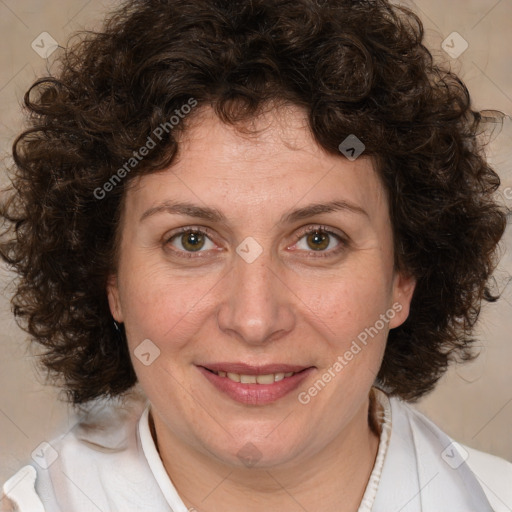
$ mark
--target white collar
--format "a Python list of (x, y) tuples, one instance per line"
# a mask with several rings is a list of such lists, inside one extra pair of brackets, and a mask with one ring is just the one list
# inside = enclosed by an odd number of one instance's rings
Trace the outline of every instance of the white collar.
[(163, 495), (171, 508), (172, 512), (188, 512), (188, 509), (179, 496), (169, 476), (166, 471), (155, 444), (149, 425), (149, 413), (151, 405), (148, 404), (141, 417), (138, 424), (138, 432), (142, 449), (152, 473), (160, 488)]
[(383, 465), (380, 483), (373, 507), (372, 512), (389, 512), (389, 510), (400, 510), (400, 512), (437, 512), (452, 511), (477, 512), (492, 512), (492, 508), (480, 484), (466, 462), (467, 452), (420, 412), (412, 408), (405, 402), (395, 397), (390, 399), (393, 422), (387, 455)]

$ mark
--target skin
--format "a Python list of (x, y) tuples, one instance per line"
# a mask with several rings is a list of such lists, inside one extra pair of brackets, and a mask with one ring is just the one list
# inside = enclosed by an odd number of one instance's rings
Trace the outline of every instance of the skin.
[[(135, 371), (151, 403), (157, 445), (165, 467), (185, 504), (199, 511), (357, 511), (374, 463), (379, 441), (368, 425), (369, 392), (382, 361), (388, 331), (406, 320), (415, 283), (412, 278), (394, 271), (392, 231), (386, 194), (369, 157), (361, 156), (353, 162), (340, 155), (329, 155), (314, 141), (300, 107), (273, 107), (252, 121), (248, 134), (222, 123), (208, 107), (195, 113), (181, 139), (179, 157), (169, 169), (136, 179), (126, 193), (120, 227), (120, 247), (117, 272), (109, 281), (108, 294), (112, 313), (117, 322), (124, 322)], [(316, 367), (306, 381), (295, 391), (269, 405), (240, 404), (214, 388), (195, 365), (222, 361), (252, 364), (285, 363)], [(403, 309), (305, 406), (298, 401), (298, 392), (306, 390), (349, 349), (353, 339), (399, 302)], [(140, 218), (166, 201), (178, 201), (219, 210), (225, 218), (222, 222), (163, 210)], [(291, 222), (281, 221), (282, 216), (313, 203), (325, 204), (333, 200), (348, 202), (366, 213), (344, 209), (311, 215)], [(186, 236), (173, 236), (179, 227), (210, 229), (203, 247), (197, 252), (190, 251)], [(138, 344), (149, 338), (161, 351), (153, 363), (145, 367), (133, 354)], [(245, 238), (253, 237), (263, 249), (259, 257), (249, 264), (235, 252)], [(319, 251), (304, 229), (321, 226), (334, 232)], [(259, 460), (249, 468), (236, 454), (249, 443), (257, 447)], [(342, 244), (336, 233), (349, 241)]]

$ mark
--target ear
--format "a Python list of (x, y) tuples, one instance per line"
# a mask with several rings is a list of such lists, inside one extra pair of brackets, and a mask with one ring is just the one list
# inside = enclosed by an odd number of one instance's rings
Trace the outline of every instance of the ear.
[(110, 310), (113, 317), (117, 322), (121, 323), (124, 321), (122, 311), (119, 294), (118, 282), (117, 275), (113, 274), (108, 278), (107, 285), (107, 293), (109, 305)]
[(395, 328), (402, 324), (408, 317), (410, 310), (410, 305), (416, 285), (416, 278), (401, 272), (396, 272), (393, 281), (392, 304), (392, 308), (397, 314), (390, 320), (389, 325), (390, 328)]

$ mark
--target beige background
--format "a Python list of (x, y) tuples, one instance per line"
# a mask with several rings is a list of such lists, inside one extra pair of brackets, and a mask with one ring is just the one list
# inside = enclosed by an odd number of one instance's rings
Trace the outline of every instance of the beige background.
[[(505, 288), (505, 278), (512, 269), (512, 234), (509, 227), (504, 240), (502, 261), (497, 276), (499, 286), (504, 289), (503, 299), (497, 304), (484, 307), (480, 329), (481, 355), (472, 365), (453, 368), (432, 394), (417, 406), (458, 441), (512, 460), (512, 374), (510, 368), (512, 361), (512, 285)], [(416, 9), (425, 23), (429, 44), (437, 56), (450, 64), (453, 70), (461, 74), (473, 97), (477, 109), (497, 109), (512, 115), (512, 0), (419, 0), (406, 3)], [(5, 155), (20, 127), (21, 118), (19, 104), (27, 87), (36, 76), (44, 72), (47, 62), (31, 48), (31, 43), (43, 32), (47, 32), (63, 46), (74, 30), (95, 27), (105, 11), (118, 2), (103, 0), (0, 0), (0, 151)], [(0, 282), (3, 294), (0, 298), (0, 482), (18, 469), (42, 441), (48, 440), (72, 426), (72, 418), (64, 405), (56, 400), (57, 391), (43, 385), (33, 372), (33, 361), (28, 353), (24, 335), (16, 326), (9, 311), (7, 285), (10, 275), (0, 266)], [(503, 178), (503, 191), (512, 204), (512, 158), (512, 122), (509, 118), (499, 136), (491, 143), (490, 156)], [(468, 44), (467, 50), (454, 60), (441, 49), (442, 41), (456, 30)], [(462, 48), (460, 38), (446, 41), (455, 50)]]

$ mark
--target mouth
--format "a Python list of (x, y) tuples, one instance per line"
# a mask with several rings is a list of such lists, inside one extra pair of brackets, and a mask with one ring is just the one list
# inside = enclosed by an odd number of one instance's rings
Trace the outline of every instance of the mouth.
[(222, 395), (226, 395), (235, 401), (247, 405), (263, 405), (274, 402), (296, 390), (315, 369), (313, 366), (287, 365), (282, 364), (261, 366), (257, 367), (239, 363), (218, 363), (220, 364), (197, 365), (198, 369), (216, 390), (220, 391)]
[(250, 374), (242, 374), (233, 372), (221, 371), (223, 370), (215, 371), (205, 367), (204, 368), (208, 371), (217, 375), (220, 377), (229, 379), (234, 382), (245, 384), (272, 384), (283, 380), (284, 379), (289, 378), (308, 369), (306, 368), (297, 372), (281, 372), (252, 375)]

